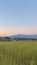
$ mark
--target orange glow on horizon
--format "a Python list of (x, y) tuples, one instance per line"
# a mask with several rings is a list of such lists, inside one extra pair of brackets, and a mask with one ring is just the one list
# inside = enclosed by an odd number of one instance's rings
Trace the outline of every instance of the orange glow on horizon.
[(23, 34), (37, 34), (37, 33), (1, 33), (0, 36), (8, 36), (12, 35)]
[(1, 36), (7, 36), (19, 34), (37, 34), (37, 31), (36, 30), (28, 29), (22, 29), (24, 30), (17, 29), (19, 30), (7, 31), (3, 32), (5, 33), (1, 32), (0, 35)]

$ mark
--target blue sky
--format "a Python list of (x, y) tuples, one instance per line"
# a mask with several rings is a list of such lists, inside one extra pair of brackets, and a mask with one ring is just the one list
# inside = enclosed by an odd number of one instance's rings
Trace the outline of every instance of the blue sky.
[(14, 33), (18, 34), (22, 34), (20, 33), (25, 34), (37, 34), (37, 0), (0, 0), (0, 35), (1, 33), (5, 33), (16, 34)]

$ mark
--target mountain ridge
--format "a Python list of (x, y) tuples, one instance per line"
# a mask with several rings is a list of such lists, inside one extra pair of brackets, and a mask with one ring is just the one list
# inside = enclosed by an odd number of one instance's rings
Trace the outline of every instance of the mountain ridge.
[(16, 35), (4, 36), (0, 36), (1, 37), (5, 37), (16, 38), (37, 38), (37, 34), (30, 34), (32, 35), (28, 34), (16, 34)]
[(27, 34), (28, 35), (24, 34), (18, 34), (16, 35), (12, 35), (8, 37), (13, 38), (37, 38), (37, 35), (35, 34), (31, 35)]

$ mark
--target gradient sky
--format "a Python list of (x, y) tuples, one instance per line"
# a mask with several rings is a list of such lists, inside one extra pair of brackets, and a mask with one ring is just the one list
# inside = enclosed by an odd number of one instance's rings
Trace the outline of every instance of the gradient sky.
[(37, 34), (37, 0), (0, 0), (0, 35), (7, 35), (12, 34), (10, 35), (17, 34)]

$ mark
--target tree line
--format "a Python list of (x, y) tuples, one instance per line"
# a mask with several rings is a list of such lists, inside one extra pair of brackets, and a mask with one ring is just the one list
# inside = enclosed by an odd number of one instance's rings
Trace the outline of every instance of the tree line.
[(37, 38), (16, 38), (4, 37), (0, 37), (0, 41), (37, 41)]

